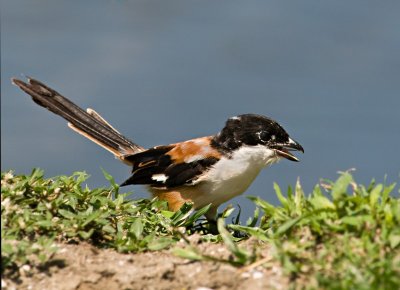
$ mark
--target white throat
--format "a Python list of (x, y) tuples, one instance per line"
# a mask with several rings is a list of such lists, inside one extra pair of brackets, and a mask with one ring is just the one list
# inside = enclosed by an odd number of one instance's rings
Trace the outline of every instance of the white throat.
[(269, 149), (262, 145), (258, 145), (256, 146), (243, 146), (236, 150), (230, 158), (223, 157), (203, 177), (198, 179), (196, 183), (204, 181), (203, 186), (205, 186), (204, 191), (208, 193), (208, 198), (204, 201), (204, 205), (211, 203), (218, 205), (244, 192), (254, 180), (262, 169), (267, 166), (278, 161), (280, 159), (273, 150)]

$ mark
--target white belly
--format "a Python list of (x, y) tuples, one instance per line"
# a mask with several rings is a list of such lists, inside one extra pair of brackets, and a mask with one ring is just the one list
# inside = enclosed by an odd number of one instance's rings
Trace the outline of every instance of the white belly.
[(275, 162), (279, 159), (272, 150), (267, 149), (265, 146), (260, 145), (256, 146), (250, 146), (242, 147), (233, 154), (231, 158), (223, 158), (218, 162), (214, 166), (208, 173), (197, 181), (203, 193), (200, 200), (194, 200), (197, 208), (204, 206), (210, 203), (212, 203), (214, 207), (219, 205), (238, 195), (242, 194), (250, 185), (264, 167)]

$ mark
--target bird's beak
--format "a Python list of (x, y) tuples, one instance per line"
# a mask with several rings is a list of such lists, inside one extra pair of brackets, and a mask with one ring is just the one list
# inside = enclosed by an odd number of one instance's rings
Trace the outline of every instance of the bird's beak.
[(295, 156), (289, 151), (300, 151), (304, 154), (304, 150), (302, 146), (297, 142), (289, 138), (289, 140), (287, 143), (274, 146), (274, 149), (278, 156), (285, 158), (289, 160), (298, 162), (300, 160)]

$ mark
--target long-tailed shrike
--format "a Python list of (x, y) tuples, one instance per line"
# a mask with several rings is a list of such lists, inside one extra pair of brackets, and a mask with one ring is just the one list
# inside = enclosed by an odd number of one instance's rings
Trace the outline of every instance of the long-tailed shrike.
[(304, 151), (301, 145), (289, 137), (288, 133), (275, 121), (265, 116), (253, 114), (245, 114), (229, 118), (221, 131), (214, 135), (189, 140), (168, 145), (163, 145), (145, 149), (124, 136), (113, 127), (95, 111), (91, 109), (83, 110), (72, 102), (44, 84), (29, 77), (27, 83), (17, 79), (11, 80), (14, 84), (31, 96), (34, 102), (67, 120), (70, 128), (114, 154), (116, 158), (133, 167), (130, 177), (120, 185), (141, 184), (146, 185), (151, 194), (162, 200), (166, 200), (170, 209), (176, 211), (186, 202), (192, 202), (195, 209), (211, 204), (210, 210), (206, 214), (207, 219), (214, 221), (219, 205), (244, 192), (263, 168), (283, 158), (293, 161), (299, 161), (290, 151)]

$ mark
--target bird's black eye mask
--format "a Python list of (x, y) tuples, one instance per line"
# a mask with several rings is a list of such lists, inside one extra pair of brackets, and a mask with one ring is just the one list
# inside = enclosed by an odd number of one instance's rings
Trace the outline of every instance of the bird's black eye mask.
[(269, 131), (263, 130), (257, 133), (261, 144), (266, 145), (272, 146), (276, 144), (284, 144), (288, 142), (289, 140), (289, 136), (282, 128), (282, 132), (276, 130), (271, 132), (272, 131)]

